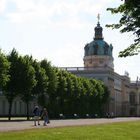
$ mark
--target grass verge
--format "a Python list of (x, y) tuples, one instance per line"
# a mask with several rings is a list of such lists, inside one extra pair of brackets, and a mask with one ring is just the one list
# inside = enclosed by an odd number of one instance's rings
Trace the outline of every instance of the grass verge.
[(81, 126), (62, 127), (54, 128), (40, 128), (28, 130), (16, 131), (0, 133), (0, 140), (140, 140), (140, 121), (136, 121), (132, 122), (123, 122), (108, 124), (89, 125)]

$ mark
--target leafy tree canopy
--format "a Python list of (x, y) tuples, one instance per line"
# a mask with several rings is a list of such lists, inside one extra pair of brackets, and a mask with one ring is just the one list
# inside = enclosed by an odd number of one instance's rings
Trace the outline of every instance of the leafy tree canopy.
[(10, 66), (10, 61), (9, 63), (6, 57), (1, 51), (0, 49), (0, 88), (1, 88), (6, 85), (6, 84), (9, 80), (10, 75), (8, 73)]
[(125, 0), (125, 2), (118, 7), (116, 8), (109, 8), (106, 10), (111, 11), (112, 14), (116, 14), (121, 13), (122, 15), (122, 16), (119, 21), (120, 22), (116, 24), (106, 25), (107, 27), (111, 27), (113, 29), (120, 29), (121, 34), (122, 33), (129, 32), (133, 32), (133, 33), (135, 36), (134, 43), (133, 43), (125, 49), (119, 53), (120, 58), (121, 57), (124, 57), (131, 56), (139, 54), (140, 50), (140, 1), (138, 0)]

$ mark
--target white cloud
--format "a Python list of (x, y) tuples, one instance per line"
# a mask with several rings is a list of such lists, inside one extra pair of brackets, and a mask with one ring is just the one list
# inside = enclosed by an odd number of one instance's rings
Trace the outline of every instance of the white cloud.
[(73, 2), (61, 0), (62, 1), (55, 0), (51, 3), (49, 3), (46, 1), (42, 0), (38, 0), (37, 2), (34, 0), (12, 0), (16, 5), (17, 9), (16, 12), (10, 13), (7, 14), (7, 18), (12, 22), (23, 23), (42, 23), (51, 25), (62, 26), (74, 27), (75, 26), (76, 28), (85, 26), (85, 20), (83, 20), (79, 17), (82, 16), (84, 14), (95, 17), (97, 14), (97, 13), (101, 12), (106, 3), (110, 2), (111, 0), (106, 1), (104, 0), (99, 0), (98, 4), (97, 1), (95, 4), (95, 0), (81, 0)]
[(76, 67), (81, 66), (79, 67), (83, 66), (83, 59), (82, 61), (83, 53), (83, 49), (82, 51), (81, 46), (83, 46), (83, 44), (79, 45), (81, 44), (77, 42), (69, 43), (69, 42), (65, 44), (65, 47), (61, 48), (55, 48), (55, 52), (54, 50), (49, 50), (54, 52), (49, 52), (48, 55), (52, 63), (56, 65), (54, 66), (65, 67), (69, 67), (74, 66)]
[(33, 10), (37, 9), (36, 8), (36, 4), (35, 6), (34, 0), (12, 0), (12, 2), (14, 2), (16, 4), (17, 10), (21, 12), (25, 12)]
[(1, 14), (5, 11), (6, 5), (6, 0), (0, 0), (0, 14)]

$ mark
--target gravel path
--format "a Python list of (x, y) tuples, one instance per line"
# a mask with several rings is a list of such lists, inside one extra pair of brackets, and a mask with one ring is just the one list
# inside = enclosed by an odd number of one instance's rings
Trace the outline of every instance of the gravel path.
[(39, 126), (34, 126), (33, 123), (35, 122), (31, 121), (1, 121), (0, 124), (0, 132), (9, 131), (18, 130), (31, 129), (38, 128), (42, 128), (47, 127), (45, 128), (58, 127), (66, 126), (81, 125), (86, 125), (101, 124), (106, 123), (119, 122), (132, 121), (139, 120), (140, 122), (140, 117), (132, 117), (130, 118), (116, 118), (108, 119), (104, 118), (98, 119), (77, 119), (61, 120), (52, 120), (51, 119), (50, 124), (46, 125), (48, 126), (43, 126), (43, 121), (39, 122), (42, 124)]

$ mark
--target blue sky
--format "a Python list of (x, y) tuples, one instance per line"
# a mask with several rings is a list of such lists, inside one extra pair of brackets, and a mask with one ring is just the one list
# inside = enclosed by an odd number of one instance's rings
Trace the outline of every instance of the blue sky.
[(8, 53), (12, 50), (13, 46), (22, 56), (26, 54), (31, 55), (36, 59), (41, 60), (45, 58), (50, 61), (51, 61), (52, 65), (60, 67), (70, 67), (83, 66), (84, 48), (85, 44), (91, 42), (94, 36), (94, 28), (97, 23), (97, 14), (100, 13), (101, 15), (100, 23), (104, 30), (103, 31), (104, 40), (109, 43), (113, 44), (113, 51), (115, 70), (119, 74), (123, 75), (126, 70), (129, 74), (132, 80), (136, 80), (136, 77), (140, 75), (140, 68), (139, 63), (140, 55), (126, 58), (118, 58), (118, 53), (132, 43), (134, 38), (133, 34), (122, 34), (117, 30), (113, 30), (105, 28), (105, 24), (114, 23), (118, 21), (121, 15), (112, 15), (106, 11), (106, 8), (111, 7), (115, 7), (119, 5), (123, 1), (119, 0), (113, 1), (115, 0), (0, 0), (0, 47), (4, 53)]

